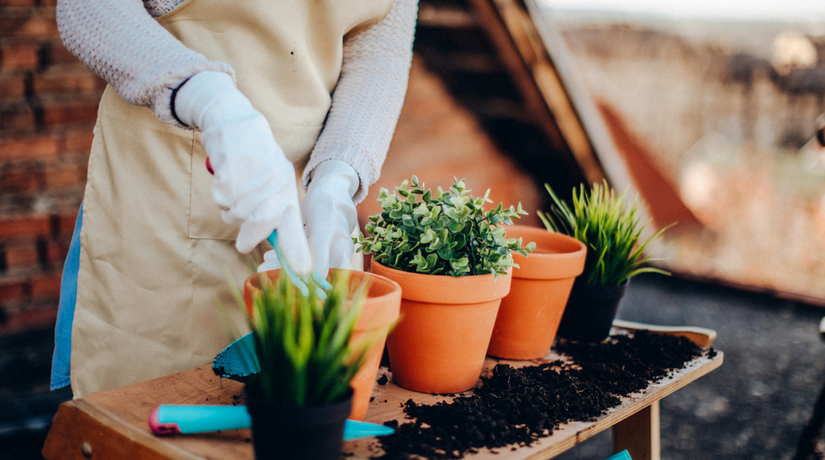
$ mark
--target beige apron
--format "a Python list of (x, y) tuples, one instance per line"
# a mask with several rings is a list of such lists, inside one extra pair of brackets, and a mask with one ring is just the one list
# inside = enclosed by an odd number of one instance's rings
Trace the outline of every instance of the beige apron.
[[(224, 223), (211, 197), (211, 177), (204, 166), (206, 157), (197, 132), (183, 130), (158, 121), (151, 110), (126, 103), (111, 87), (107, 87), (100, 104), (84, 199), (77, 301), (72, 332), (71, 381), (75, 398), (207, 364), (230, 340), (219, 304), (223, 304), (236, 325), (246, 330), (243, 314), (230, 293), (230, 278), (239, 285), (256, 268), (250, 257), (241, 255), (233, 247), (238, 228)], [(276, 140), (300, 173), (320, 132), (341, 67), (343, 37), (373, 25), (388, 13), (393, 0), (190, 0), (158, 21), (185, 45), (205, 55), (209, 59), (229, 63), (236, 71), (237, 86), (270, 121)]]

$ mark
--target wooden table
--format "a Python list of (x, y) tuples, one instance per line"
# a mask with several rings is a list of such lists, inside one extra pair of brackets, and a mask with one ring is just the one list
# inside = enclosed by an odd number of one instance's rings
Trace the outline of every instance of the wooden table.
[[(242, 402), (243, 385), (214, 375), (209, 365), (195, 369), (67, 402), (59, 407), (42, 452), (48, 460), (88, 459), (241, 460), (254, 458), (250, 430), (235, 430), (215, 433), (157, 438), (150, 430), (146, 421), (152, 409), (161, 404), (236, 404)], [(656, 460), (660, 459), (659, 436), (659, 400), (719, 367), (724, 359), (720, 351), (714, 358), (700, 357), (672, 376), (651, 385), (643, 392), (623, 399), (622, 403), (594, 421), (567, 423), (549, 437), (542, 438), (531, 446), (512, 450), (508, 447), (482, 451), (465, 457), (480, 460), (530, 460), (552, 458), (604, 430), (612, 427), (615, 452), (628, 449), (634, 460)], [(391, 383), (376, 385), (366, 421), (378, 423), (393, 419), (404, 422), (401, 405), (410, 398), (419, 403), (431, 404), (447, 398), (408, 391)], [(705, 348), (715, 339), (715, 331), (698, 328), (668, 328), (618, 321), (613, 324), (618, 329), (649, 329), (687, 337)], [(345, 442), (344, 449), (354, 459), (367, 459), (378, 452), (375, 438)], [(519, 367), (545, 361), (510, 361), (487, 358), (483, 372), (489, 372), (499, 362)], [(558, 356), (552, 351), (545, 359), (552, 360)], [(381, 368), (378, 375), (389, 374), (386, 368)]]

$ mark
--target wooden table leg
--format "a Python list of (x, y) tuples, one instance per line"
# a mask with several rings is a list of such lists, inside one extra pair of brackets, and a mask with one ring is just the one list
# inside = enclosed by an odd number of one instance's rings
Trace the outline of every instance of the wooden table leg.
[(659, 402), (655, 401), (654, 403), (612, 427), (614, 453), (627, 449), (633, 460), (661, 460), (660, 435)]

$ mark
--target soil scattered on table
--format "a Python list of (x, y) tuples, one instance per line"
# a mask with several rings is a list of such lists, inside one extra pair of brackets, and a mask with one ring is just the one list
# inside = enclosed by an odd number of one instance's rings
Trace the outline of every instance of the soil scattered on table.
[(494, 449), (510, 445), (528, 446), (541, 437), (548, 436), (562, 424), (572, 421), (591, 421), (621, 402), (621, 398), (640, 391), (653, 382), (668, 376), (699, 356), (715, 357), (715, 351), (702, 349), (686, 338), (639, 331), (632, 335), (617, 335), (602, 343), (594, 344), (559, 341), (555, 344), (555, 351), (570, 358), (535, 366), (516, 368), (503, 364), (496, 365), (490, 377), (482, 377), (480, 386), (468, 395), (432, 405), (420, 405), (409, 399), (403, 409), (410, 422), (389, 421), (384, 423), (397, 429), (394, 435), (377, 438), (383, 452), (372, 459), (456, 459), (484, 448)]

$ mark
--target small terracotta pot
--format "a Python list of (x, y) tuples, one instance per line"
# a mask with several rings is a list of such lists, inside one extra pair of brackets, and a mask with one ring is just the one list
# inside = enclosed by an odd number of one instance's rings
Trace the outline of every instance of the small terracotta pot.
[[(371, 284), (351, 341), (355, 341), (364, 336), (375, 339), (368, 352), (366, 360), (350, 384), (353, 390), (352, 410), (348, 418), (361, 421), (365, 416), (376, 380), (382, 354), (387, 336), (387, 331), (399, 316), (401, 297), (401, 287), (395, 282), (382, 276), (360, 271), (337, 269), (331, 269), (329, 274), (349, 272), (351, 292), (354, 292), (365, 280)], [(260, 275), (265, 275), (275, 281), (281, 270), (272, 270), (249, 276), (244, 284), (244, 299), (249, 314), (251, 311), (253, 293), (260, 290)]]
[(541, 228), (524, 226), (509, 226), (506, 232), (508, 238), (522, 238), (524, 246), (530, 242), (536, 242), (537, 248), (526, 257), (516, 253), (512, 254), (519, 268), (514, 268), (511, 292), (502, 300), (487, 354), (502, 358), (522, 360), (541, 358), (549, 352), (554, 339), (575, 279), (583, 271), (586, 255), (586, 246), (575, 238)]
[(401, 317), (398, 323), (390, 333), (387, 341), (393, 381), (400, 386), (415, 391), (433, 393), (457, 393), (473, 388), (478, 381), (501, 300), (510, 291), (511, 273), (496, 278), (492, 275), (455, 277), (444, 275), (428, 275), (395, 270), (372, 260), (371, 268), (372, 272), (396, 281), (402, 288)]

